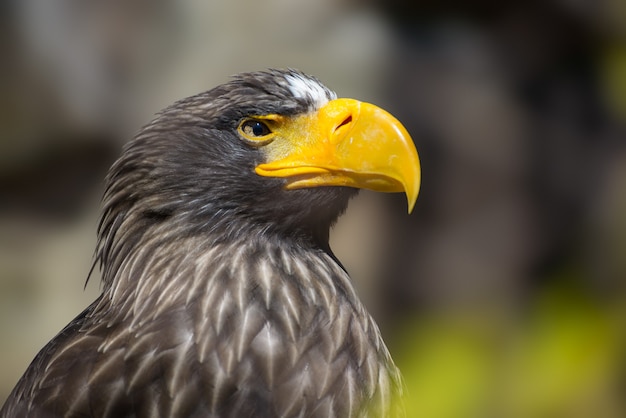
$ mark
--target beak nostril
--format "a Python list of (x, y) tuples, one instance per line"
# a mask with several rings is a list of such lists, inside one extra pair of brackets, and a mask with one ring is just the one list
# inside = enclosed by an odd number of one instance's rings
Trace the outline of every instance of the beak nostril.
[(348, 115), (335, 129), (335, 131), (339, 130), (342, 127), (352, 122), (352, 115)]

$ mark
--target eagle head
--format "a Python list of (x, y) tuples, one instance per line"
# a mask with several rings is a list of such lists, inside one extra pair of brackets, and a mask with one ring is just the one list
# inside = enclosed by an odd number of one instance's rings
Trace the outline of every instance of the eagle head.
[(410, 213), (417, 197), (420, 183), (420, 166), (414, 144), (403, 126), (387, 112), (373, 105), (355, 100), (340, 98), (315, 78), (294, 70), (270, 70), (239, 74), (226, 83), (203, 93), (179, 101), (162, 111), (127, 144), (122, 156), (113, 166), (107, 180), (103, 217), (100, 224), (98, 257), (103, 265), (116, 264), (112, 259), (120, 245), (130, 246), (148, 230), (164, 223), (175, 226), (178, 233), (185, 235), (209, 232), (216, 240), (261, 233), (279, 234), (328, 249), (328, 230), (360, 188), (389, 192), (406, 192)]

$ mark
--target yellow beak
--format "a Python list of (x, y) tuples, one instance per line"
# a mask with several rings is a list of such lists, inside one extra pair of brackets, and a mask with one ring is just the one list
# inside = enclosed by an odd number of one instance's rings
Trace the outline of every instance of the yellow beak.
[(401, 123), (387, 112), (371, 104), (349, 99), (337, 99), (329, 102), (315, 113), (289, 117), (269, 115), (256, 118), (267, 124), (272, 132), (262, 144), (268, 160), (255, 168), (257, 175), (287, 179), (286, 189), (292, 189), (325, 186), (346, 186), (384, 192), (405, 192), (408, 202), (408, 212), (412, 211), (419, 192), (420, 182), (420, 165), (418, 155), (412, 139)]

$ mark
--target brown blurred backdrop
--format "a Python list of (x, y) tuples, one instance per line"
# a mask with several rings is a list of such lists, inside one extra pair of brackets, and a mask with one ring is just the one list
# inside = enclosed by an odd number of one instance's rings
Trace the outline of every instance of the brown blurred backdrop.
[(541, 0), (503, 2), (484, 0), (350, 1), (271, 0), (266, 2), (183, 0), (6, 0), (0, 4), (0, 261), (0, 403), (7, 395), (38, 350), (99, 293), (97, 276), (82, 291), (92, 258), (104, 175), (125, 141), (160, 109), (175, 100), (210, 88), (237, 72), (275, 67), (294, 67), (315, 75), (341, 95), (376, 103), (396, 115), (413, 135), (423, 166), (423, 187), (414, 213), (407, 217), (404, 196), (361, 193), (333, 233), (333, 244), (380, 325), (409, 386), (409, 415), (429, 417), (620, 417), (626, 415), (626, 5), (623, 0)]

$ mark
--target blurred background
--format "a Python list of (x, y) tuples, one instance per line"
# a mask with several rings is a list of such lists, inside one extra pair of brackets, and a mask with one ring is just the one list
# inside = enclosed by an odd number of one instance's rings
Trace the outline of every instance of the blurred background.
[(622, 0), (537, 0), (502, 2), (486, 0), (340, 0), (270, 0), (265, 2), (180, 0), (6, 0), (0, 3), (0, 200), (0, 404), (40, 348), (96, 297), (100, 290), (97, 272), (83, 291), (92, 259), (104, 175), (125, 142), (160, 109), (177, 99), (211, 88), (237, 72), (275, 67), (294, 67), (316, 76), (341, 95), (376, 103), (398, 117), (413, 135), (423, 166), (423, 187), (414, 212), (408, 217), (404, 196), (361, 193), (333, 233), (333, 247), (351, 273), (407, 380), (410, 417), (626, 417), (626, 3)]

